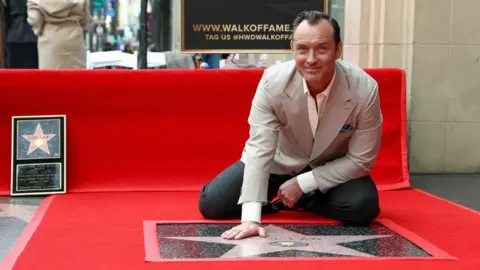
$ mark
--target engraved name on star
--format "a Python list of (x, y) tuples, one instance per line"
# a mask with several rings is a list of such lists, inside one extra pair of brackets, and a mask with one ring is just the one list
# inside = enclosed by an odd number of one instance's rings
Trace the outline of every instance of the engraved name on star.
[(364, 257), (376, 257), (373, 255), (338, 245), (344, 243), (389, 237), (392, 235), (334, 235), (314, 236), (301, 234), (273, 225), (269, 225), (265, 227), (267, 234), (267, 238), (257, 237), (252, 237), (240, 240), (227, 240), (220, 237), (164, 237), (170, 239), (207, 242), (225, 244), (235, 244), (236, 246), (221, 256), (221, 258), (238, 258), (253, 257), (268, 253), (291, 250), (313, 252), (324, 253), (347, 256)]
[(48, 154), (50, 154), (49, 148), (47, 142), (54, 137), (55, 137), (55, 134), (44, 134), (42, 129), (40, 123), (38, 123), (35, 130), (34, 134), (30, 135), (23, 135), (21, 136), (30, 142), (30, 143), (27, 155), (30, 154), (37, 149), (39, 149), (43, 151)]

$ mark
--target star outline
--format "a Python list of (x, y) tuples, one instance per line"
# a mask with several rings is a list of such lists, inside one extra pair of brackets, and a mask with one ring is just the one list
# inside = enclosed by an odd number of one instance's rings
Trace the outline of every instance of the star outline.
[[(341, 244), (367, 240), (384, 238), (394, 236), (392, 235), (333, 235), (312, 236), (299, 233), (273, 225), (267, 225), (265, 228), (267, 232), (267, 237), (263, 238), (258, 236), (237, 240), (228, 240), (218, 236), (204, 236), (170, 237), (166, 236), (160, 237), (165, 239), (180, 240), (211, 243), (236, 245), (220, 256), (219, 259), (235, 259), (254, 258), (258, 257), (262, 258), (261, 255), (284, 251), (294, 251), (331, 254), (334, 255), (339, 255), (347, 257), (376, 257), (376, 256), (343, 246)], [(276, 242), (308, 242), (312, 242), (305, 246), (276, 246), (270, 244)], [(281, 237), (288, 234), (288, 238)], [(301, 256), (305, 258), (310, 256)]]

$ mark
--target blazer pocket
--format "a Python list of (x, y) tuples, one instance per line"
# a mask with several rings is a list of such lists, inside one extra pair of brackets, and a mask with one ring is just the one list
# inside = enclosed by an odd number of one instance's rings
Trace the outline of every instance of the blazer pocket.
[(353, 131), (354, 129), (354, 127), (350, 124), (347, 124), (343, 125), (339, 133), (348, 133)]
[(337, 135), (337, 139), (343, 139), (350, 138), (352, 136), (355, 129), (355, 127), (349, 124), (345, 124), (341, 129)]

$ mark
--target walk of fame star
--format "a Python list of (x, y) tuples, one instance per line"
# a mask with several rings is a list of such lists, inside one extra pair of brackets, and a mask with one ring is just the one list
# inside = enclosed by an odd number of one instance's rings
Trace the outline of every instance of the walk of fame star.
[(242, 258), (259, 256), (263, 254), (293, 250), (320, 253), (333, 254), (343, 256), (370, 257), (375, 257), (373, 255), (339, 245), (340, 244), (373, 239), (377, 239), (389, 237), (393, 235), (330, 235), (316, 236), (306, 235), (289, 230), (273, 225), (269, 225), (265, 227), (267, 234), (267, 238), (257, 237), (252, 237), (240, 240), (226, 240), (220, 237), (209, 236), (193, 237), (163, 237), (167, 239), (171, 239), (213, 243), (235, 245), (235, 246), (219, 257), (222, 258)]
[(47, 142), (54, 137), (55, 137), (56, 134), (44, 134), (42, 129), (40, 123), (38, 123), (35, 130), (34, 134), (30, 135), (23, 135), (21, 136), (30, 142), (30, 143), (27, 155), (30, 154), (37, 149), (39, 149), (43, 151), (48, 154), (50, 154), (49, 148)]

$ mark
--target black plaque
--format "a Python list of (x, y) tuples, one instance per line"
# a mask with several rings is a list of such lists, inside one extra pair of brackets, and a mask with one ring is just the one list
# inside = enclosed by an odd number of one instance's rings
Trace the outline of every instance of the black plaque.
[(228, 0), (181, 0), (181, 51), (185, 52), (206, 53), (285, 53), (290, 51), (290, 43), (292, 31), (292, 24), (295, 18), (303, 10), (316, 10), (328, 13), (328, 0)]
[(12, 172), (11, 195), (16, 196), (57, 194), (66, 192), (66, 179), (65, 175), (66, 153), (65, 141), (66, 135), (66, 130), (65, 126), (66, 118), (64, 115), (55, 115), (53, 116), (16, 116), (12, 118)]

